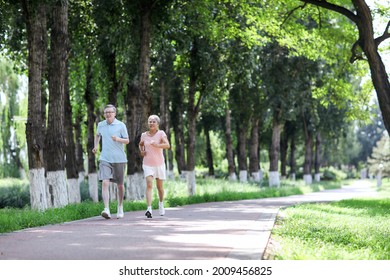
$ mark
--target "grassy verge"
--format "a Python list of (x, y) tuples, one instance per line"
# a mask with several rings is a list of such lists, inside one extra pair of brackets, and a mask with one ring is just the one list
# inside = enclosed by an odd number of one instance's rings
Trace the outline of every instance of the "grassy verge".
[(308, 204), (295, 206), (281, 211), (272, 235), (271, 242), (272, 246), (271, 255), (273, 259), (286, 260), (390, 260), (390, 181), (386, 180), (379, 192), (379, 198), (372, 198), (350, 199), (327, 204)]
[(218, 179), (199, 179), (197, 182), (197, 194), (193, 196), (187, 196), (187, 186), (185, 182), (177, 180), (175, 181), (168, 181), (165, 186), (166, 194), (166, 202), (172, 207), (189, 204), (209, 202), (220, 201), (227, 201), (249, 199), (254, 199), (275, 197), (279, 197), (302, 194), (319, 191), (326, 189), (333, 189), (340, 188), (342, 184), (341, 182), (324, 182), (312, 184), (311, 186), (307, 186), (301, 181), (285, 181), (280, 188), (259, 187), (259, 184), (234, 182)]
[[(300, 194), (328, 189), (341, 188), (341, 182), (322, 182), (306, 187), (302, 181), (292, 182), (287, 182), (279, 188), (269, 188), (261, 187), (257, 184), (233, 182), (217, 179), (199, 179), (197, 182), (197, 194), (194, 196), (187, 196), (187, 186), (185, 182), (178, 180), (167, 181), (165, 185), (166, 198), (165, 203), (166, 207), (174, 207), (189, 204), (220, 201), (251, 199), (286, 196)], [(10, 208), (6, 208), (0, 209), (0, 233), (9, 232), (31, 227), (43, 226), (43, 225), (60, 223), (87, 218), (99, 215), (104, 206), (102, 202), (95, 203), (88, 201), (77, 204), (68, 205), (62, 208), (50, 209), (43, 212), (32, 210), (28, 207), (22, 209)], [(147, 209), (144, 201), (124, 201), (124, 211), (134, 211)], [(109, 204), (112, 213), (116, 213), (116, 201)], [(154, 191), (155, 198), (153, 202), (153, 207), (157, 209), (156, 191)]]

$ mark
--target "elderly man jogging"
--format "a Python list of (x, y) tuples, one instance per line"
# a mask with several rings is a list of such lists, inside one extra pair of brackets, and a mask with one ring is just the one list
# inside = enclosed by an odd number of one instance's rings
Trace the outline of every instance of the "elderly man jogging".
[(123, 207), (124, 191), (124, 174), (127, 161), (126, 154), (124, 150), (124, 145), (129, 143), (128, 132), (125, 124), (122, 122), (116, 119), (116, 106), (108, 104), (104, 109), (105, 120), (98, 123), (94, 144), (93, 153), (97, 152), (100, 139), (102, 139), (102, 149), (99, 160), (99, 178), (102, 182), (102, 196), (104, 204), (104, 209), (101, 213), (102, 217), (109, 219), (111, 218), (109, 207), (109, 183), (112, 182), (116, 183), (118, 191), (118, 198), (117, 219), (124, 217)]

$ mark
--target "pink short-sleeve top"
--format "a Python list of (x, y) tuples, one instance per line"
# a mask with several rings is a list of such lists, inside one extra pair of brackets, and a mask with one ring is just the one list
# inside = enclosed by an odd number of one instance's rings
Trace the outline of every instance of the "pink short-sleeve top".
[(158, 130), (153, 136), (149, 136), (147, 132), (142, 133), (141, 137), (141, 141), (143, 140), (144, 142), (146, 154), (143, 158), (143, 164), (147, 166), (160, 166), (164, 164), (165, 162), (164, 160), (163, 149), (152, 146), (151, 143), (153, 141), (158, 144), (162, 143), (163, 137), (167, 137), (165, 132), (162, 130)]

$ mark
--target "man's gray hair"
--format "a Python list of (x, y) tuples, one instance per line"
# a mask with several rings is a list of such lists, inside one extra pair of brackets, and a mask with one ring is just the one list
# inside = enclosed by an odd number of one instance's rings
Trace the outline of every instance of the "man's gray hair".
[(108, 108), (113, 109), (116, 114), (116, 107), (114, 105), (110, 104), (109, 104), (105, 106), (104, 111)]

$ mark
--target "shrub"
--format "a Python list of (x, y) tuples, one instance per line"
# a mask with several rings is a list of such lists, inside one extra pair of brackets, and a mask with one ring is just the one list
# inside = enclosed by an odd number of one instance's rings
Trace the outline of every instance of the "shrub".
[(343, 180), (347, 178), (347, 175), (342, 171), (338, 170), (333, 167), (329, 167), (324, 170), (321, 179), (327, 181), (338, 181)]
[(29, 186), (28, 181), (25, 181), (17, 179), (7, 179), (1, 181), (0, 188), (0, 208), (10, 207), (13, 208), (23, 208), (30, 204), (30, 197)]

